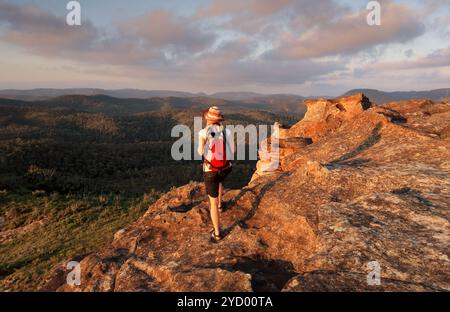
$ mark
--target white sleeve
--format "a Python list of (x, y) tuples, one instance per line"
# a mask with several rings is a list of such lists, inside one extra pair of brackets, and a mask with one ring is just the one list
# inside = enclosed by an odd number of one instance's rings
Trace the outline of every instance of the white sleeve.
[(199, 138), (207, 139), (206, 138), (206, 133), (205, 129), (201, 129), (203, 130), (200, 130), (198, 134), (199, 134)]
[(204, 150), (204, 145), (206, 141), (205, 129), (203, 129), (199, 131), (198, 136), (198, 147), (197, 151), (200, 156), (203, 156)]

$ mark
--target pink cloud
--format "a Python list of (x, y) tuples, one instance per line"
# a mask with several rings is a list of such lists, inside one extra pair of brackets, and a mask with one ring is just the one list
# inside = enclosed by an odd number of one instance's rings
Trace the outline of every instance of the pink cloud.
[(304, 33), (297, 33), (294, 28), (286, 32), (282, 36), (279, 48), (276, 53), (283, 57), (293, 59), (297, 59), (353, 53), (381, 44), (392, 42), (405, 42), (424, 33), (425, 28), (421, 20), (417, 18), (417, 14), (406, 6), (389, 2), (383, 2), (382, 9), (382, 26), (369, 26), (366, 22), (366, 17), (369, 12), (365, 10), (355, 13), (350, 12), (336, 19), (332, 19), (322, 23)]
[(6, 42), (25, 48), (28, 52), (47, 57), (58, 57), (98, 64), (129, 65), (152, 65), (163, 64), (165, 56), (167, 50), (175, 56), (189, 57), (189, 54), (199, 52), (209, 47), (215, 40), (214, 35), (202, 31), (195, 23), (183, 18), (179, 18), (172, 13), (160, 10), (124, 21), (118, 27), (118, 32), (114, 35), (107, 34), (88, 21), (83, 21), (82, 26), (74, 27), (66, 25), (65, 17), (53, 15), (35, 6), (23, 6), (0, 2), (0, 20), (6, 27), (4, 32), (0, 34), (0, 38)]
[(275, 1), (271, 0), (249, 0), (245, 1), (239, 0), (230, 0), (226, 1), (216, 0), (210, 4), (206, 6), (201, 8), (196, 15), (198, 18), (213, 17), (231, 14), (248, 14), (254, 16), (265, 16), (272, 15), (278, 11), (295, 2), (294, 0), (279, 0)]
[(98, 31), (91, 23), (87, 22), (80, 28), (71, 27), (66, 24), (65, 20), (33, 6), (21, 6), (0, 2), (0, 22), (7, 24), (8, 30), (3, 36), (3, 40), (17, 45), (26, 47), (33, 52), (41, 53), (45, 53), (57, 47), (61, 50), (68, 49), (77, 49), (88, 46), (94, 42), (98, 35)]
[(180, 49), (184, 49), (190, 52), (199, 52), (209, 47), (215, 41), (215, 35), (209, 32), (203, 31), (195, 21), (185, 17), (177, 16), (171, 12), (163, 10), (156, 10), (147, 14), (134, 18), (125, 21), (120, 24), (120, 30), (125, 36), (145, 40), (151, 45), (155, 47), (175, 46)]
[[(203, 85), (230, 86), (258, 85), (263, 87), (268, 86), (297, 85), (346, 74), (351, 80), (358, 77), (346, 68), (352, 54), (380, 45), (387, 47), (389, 43), (403, 43), (424, 33), (424, 12), (415, 12), (411, 6), (382, 1), (382, 26), (372, 28), (366, 24), (367, 11), (363, 8), (355, 13), (351, 8), (332, 0), (239, 0), (220, 0), (210, 1), (191, 16), (180, 16), (172, 11), (157, 9), (121, 21), (114, 25), (115, 29), (108, 33), (96, 27), (88, 21), (83, 21), (83, 27), (70, 27), (65, 24), (65, 17), (53, 15), (37, 7), (12, 4), (0, 0), (0, 21), (2, 25), (1, 40), (24, 48), (28, 53), (43, 56), (49, 59), (68, 59), (84, 68), (101, 71), (108, 68), (104, 78), (133, 79), (138, 81), (167, 82), (176, 82), (181, 85), (183, 81), (198, 85), (201, 90)], [(449, 51), (438, 51), (433, 55), (416, 60), (415, 66), (444, 66), (450, 55)], [(386, 64), (386, 71), (393, 65), (401, 67), (411, 66), (404, 64)], [(334, 61), (319, 59), (324, 56), (334, 56)]]

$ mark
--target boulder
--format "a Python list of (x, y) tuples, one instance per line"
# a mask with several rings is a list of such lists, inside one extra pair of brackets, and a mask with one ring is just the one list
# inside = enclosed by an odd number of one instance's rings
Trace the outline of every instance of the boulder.
[(313, 139), (313, 141), (317, 141), (328, 133), (340, 127), (344, 120), (350, 120), (359, 114), (371, 107), (372, 105), (368, 98), (362, 94), (355, 95), (335, 100), (326, 99), (310, 100), (305, 100), (305, 104), (307, 108), (307, 112), (302, 120), (291, 128), (288, 135), (292, 137), (309, 137)]

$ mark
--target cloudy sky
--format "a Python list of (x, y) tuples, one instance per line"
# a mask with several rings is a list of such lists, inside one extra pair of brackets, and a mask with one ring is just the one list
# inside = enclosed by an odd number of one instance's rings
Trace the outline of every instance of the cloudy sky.
[(70, 26), (66, 25), (66, 0), (0, 0), (0, 89), (48, 87), (62, 88), (77, 87), (165, 89), (195, 92), (240, 91), (251, 91), (267, 93), (292, 93), (306, 95), (337, 95), (353, 88), (375, 88), (385, 90), (420, 90), (450, 87), (450, 0), (381, 0), (381, 26), (369, 26), (366, 21), (368, 1), (358, 0), (94, 0), (80, 1), (82, 10), (82, 26)]

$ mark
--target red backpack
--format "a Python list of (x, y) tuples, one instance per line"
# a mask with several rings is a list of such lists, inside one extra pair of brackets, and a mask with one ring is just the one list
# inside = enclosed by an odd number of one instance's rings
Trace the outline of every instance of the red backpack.
[(215, 137), (218, 133), (208, 131), (207, 139), (207, 143), (209, 147), (211, 157), (206, 158), (204, 156), (204, 161), (209, 167), (211, 171), (220, 173), (224, 170), (229, 168), (231, 163), (227, 158), (226, 151), (226, 132), (225, 127), (220, 135), (216, 139)]

